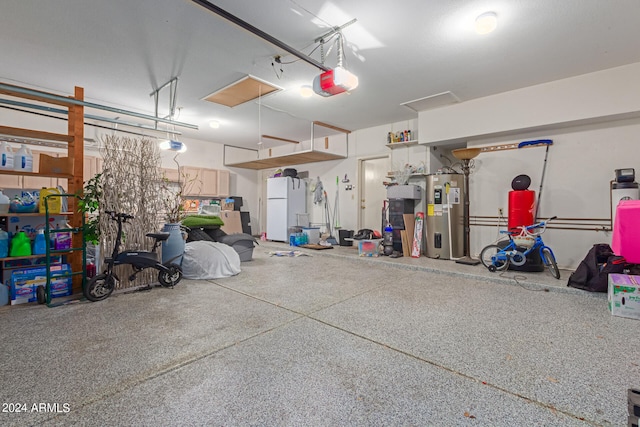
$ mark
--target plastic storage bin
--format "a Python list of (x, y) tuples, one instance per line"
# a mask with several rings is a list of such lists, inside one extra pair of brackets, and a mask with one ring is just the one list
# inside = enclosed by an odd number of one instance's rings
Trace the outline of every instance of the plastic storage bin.
[(320, 240), (320, 229), (318, 228), (303, 228), (303, 233), (306, 234), (307, 238), (307, 243), (312, 244), (318, 244)]
[(358, 246), (359, 256), (375, 257), (379, 256), (379, 246), (383, 239), (373, 239), (371, 240), (355, 240), (358, 242)]
[(219, 237), (218, 240), (220, 242), (230, 246), (238, 253), (241, 262), (251, 261), (254, 247), (254, 244), (257, 244), (256, 240), (253, 236), (243, 233), (236, 233), (238, 234), (227, 235)]

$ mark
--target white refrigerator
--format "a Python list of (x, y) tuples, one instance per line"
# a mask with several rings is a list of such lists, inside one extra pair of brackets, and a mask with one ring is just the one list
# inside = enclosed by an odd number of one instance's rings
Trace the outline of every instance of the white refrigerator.
[(266, 236), (268, 240), (289, 242), (289, 228), (297, 225), (298, 214), (306, 214), (306, 182), (300, 178), (283, 177), (267, 178), (267, 211)]

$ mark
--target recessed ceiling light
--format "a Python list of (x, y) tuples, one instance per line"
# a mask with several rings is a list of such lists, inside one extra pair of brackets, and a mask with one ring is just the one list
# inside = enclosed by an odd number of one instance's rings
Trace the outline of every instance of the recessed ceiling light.
[(314, 92), (312, 87), (309, 85), (304, 85), (300, 87), (300, 95), (305, 98), (311, 97), (312, 96)]
[(480, 15), (476, 18), (475, 25), (475, 29), (477, 33), (482, 35), (490, 33), (496, 29), (497, 25), (497, 16), (495, 12), (487, 12)]
[(214, 129), (216, 129), (220, 127), (220, 123), (216, 120), (212, 120), (209, 122), (209, 126)]

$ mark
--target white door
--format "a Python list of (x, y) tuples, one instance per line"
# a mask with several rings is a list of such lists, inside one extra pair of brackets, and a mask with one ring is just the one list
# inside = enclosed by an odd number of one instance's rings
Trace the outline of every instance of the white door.
[(287, 199), (267, 199), (266, 226), (266, 237), (270, 240), (288, 242), (288, 219), (287, 212), (288, 206)]
[(274, 178), (269, 178), (267, 181), (267, 199), (287, 198), (292, 188), (292, 182), (291, 178), (287, 177), (278, 177)]
[(374, 230), (380, 230), (382, 225), (382, 215), (383, 203), (386, 198), (386, 189), (382, 182), (389, 179), (386, 176), (390, 169), (390, 162), (388, 156), (359, 160), (359, 194), (360, 206), (359, 229), (367, 228)]

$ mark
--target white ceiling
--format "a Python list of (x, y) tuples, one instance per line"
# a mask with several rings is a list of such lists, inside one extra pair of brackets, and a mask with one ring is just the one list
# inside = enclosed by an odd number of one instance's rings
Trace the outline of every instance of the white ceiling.
[[(315, 48), (314, 39), (354, 18), (358, 21), (344, 30), (346, 68), (359, 76), (360, 84), (354, 91), (327, 98), (316, 95), (303, 100), (297, 88), (312, 81), (321, 71), (188, 0), (2, 0), (0, 19), (0, 81), (67, 94), (77, 85), (83, 87), (88, 101), (154, 115), (153, 90), (177, 75), (179, 79), (177, 98), (180, 114), (177, 121), (198, 124), (199, 130), (178, 129), (186, 136), (224, 144), (256, 148), (259, 132), (289, 139), (308, 140), (311, 121), (320, 121), (351, 130), (416, 118), (418, 114), (400, 103), (449, 91), (462, 102), (496, 93), (640, 61), (640, 0), (337, 0), (324, 2), (313, 0), (210, 0), (216, 5), (307, 55)], [(200, 100), (205, 96), (249, 73), (285, 89), (263, 99), (261, 108), (253, 101), (231, 109)], [(473, 32), (474, 17), (486, 11), (495, 11), (499, 18), (497, 31), (481, 37)], [(327, 55), (326, 66), (336, 66), (336, 48)], [(275, 55), (282, 55), (283, 66), (271, 67)], [(222, 126), (212, 130), (207, 123), (216, 118)], [(284, 143), (265, 139), (267, 147)], [(310, 56), (320, 61), (319, 48)], [(160, 103), (165, 114), (168, 103)], [(110, 118), (116, 114), (96, 113)]]

